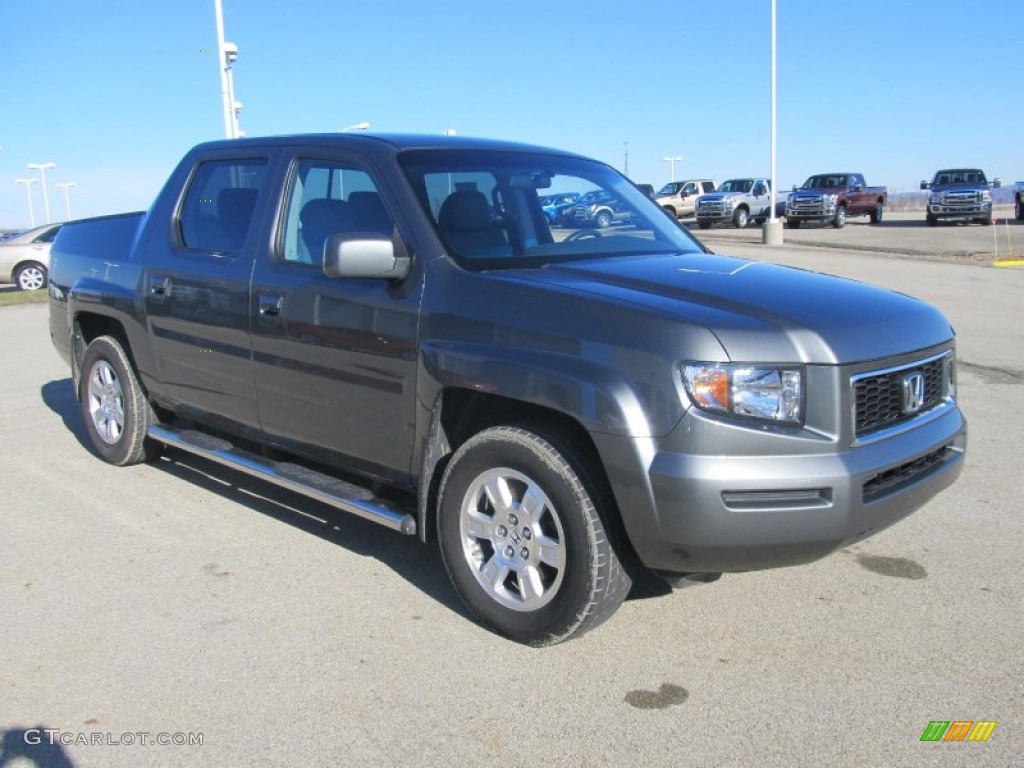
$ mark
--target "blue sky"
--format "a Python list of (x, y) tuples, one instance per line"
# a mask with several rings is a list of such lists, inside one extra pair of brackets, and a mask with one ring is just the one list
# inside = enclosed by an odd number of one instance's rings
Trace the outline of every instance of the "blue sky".
[[(453, 127), (462, 135), (512, 139), (577, 151), (623, 168), (627, 141), (630, 177), (659, 186), (670, 179), (666, 156), (681, 156), (676, 178), (769, 174), (770, 1), (762, 0), (652, 2), (532, 0), (498, 3), (485, 0), (372, 0), (223, 0), (226, 37), (240, 48), (235, 74), (236, 98), (244, 103), (240, 126), (249, 136), (334, 130), (367, 120), (374, 131), (439, 133)], [(1020, 53), (1024, 32), (1023, 0), (859, 0), (850, 4), (778, 0), (778, 177), (786, 187), (817, 171), (855, 170), (895, 191), (909, 190), (940, 166), (977, 165), (1008, 183), (1024, 178), (1024, 91)], [(0, 0), (0, 99), (0, 228), (28, 226), (25, 186), (14, 179), (34, 175), (26, 163), (57, 163), (47, 175), (53, 220), (65, 218), (65, 201), (57, 182), (74, 182), (70, 204), (75, 217), (146, 208), (181, 155), (197, 142), (223, 137), (213, 0)], [(42, 220), (43, 202), (38, 183), (32, 187), (38, 224)]]

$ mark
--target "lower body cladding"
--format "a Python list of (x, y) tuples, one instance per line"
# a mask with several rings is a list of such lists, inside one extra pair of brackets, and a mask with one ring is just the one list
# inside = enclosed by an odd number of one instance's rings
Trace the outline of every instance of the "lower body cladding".
[[(797, 443), (792, 454), (732, 456), (685, 453), (664, 448), (674, 440), (603, 438), (597, 444), (608, 466), (623, 473), (611, 478), (628, 536), (643, 565), (666, 574), (738, 572), (808, 563), (871, 535), (908, 516), (956, 480), (962, 469), (966, 444), (966, 422), (958, 409), (952, 407), (926, 423), (877, 442), (830, 452), (800, 455)], [(645, 487), (622, 485), (623, 478), (640, 470), (648, 481)], [(686, 419), (703, 417), (689, 413), (674, 434), (687, 430)], [(625, 469), (636, 461), (644, 466)]]

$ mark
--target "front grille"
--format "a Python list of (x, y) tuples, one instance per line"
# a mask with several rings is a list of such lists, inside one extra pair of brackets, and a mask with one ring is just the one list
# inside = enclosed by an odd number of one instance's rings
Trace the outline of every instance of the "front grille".
[(821, 211), (825, 205), (822, 196), (809, 196), (807, 197), (797, 197), (793, 198), (789, 206), (792, 210), (800, 212), (805, 212)]
[(958, 206), (973, 207), (979, 204), (982, 200), (982, 193), (974, 191), (967, 192), (949, 192), (943, 193), (940, 197), (941, 204), (949, 206)]
[(921, 478), (944, 461), (952, 446), (948, 445), (914, 460), (885, 471), (870, 478), (864, 484), (862, 488), (862, 498), (865, 503), (876, 501), (892, 492), (904, 483)]
[(720, 201), (701, 201), (698, 207), (698, 213), (706, 215), (721, 215), (723, 211), (723, 203)]
[[(875, 432), (910, 420), (940, 404), (946, 395), (946, 370), (948, 355), (895, 369), (859, 375), (853, 381), (855, 432), (857, 439)], [(904, 383), (908, 376), (920, 372), (924, 378), (924, 399), (920, 407), (909, 414), (906, 410), (904, 400)]]

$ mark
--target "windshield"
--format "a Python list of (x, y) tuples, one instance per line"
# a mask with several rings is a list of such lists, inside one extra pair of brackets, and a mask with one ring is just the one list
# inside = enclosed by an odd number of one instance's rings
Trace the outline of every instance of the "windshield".
[(658, 191), (657, 195), (662, 196), (668, 196), (677, 194), (682, 187), (683, 186), (681, 182), (670, 182), (665, 185)]
[(803, 185), (803, 189), (828, 189), (845, 188), (847, 185), (845, 175), (835, 174), (812, 176)]
[(730, 179), (722, 184), (718, 191), (721, 192), (736, 192), (749, 193), (753, 187), (754, 179)]
[(987, 180), (985, 174), (979, 169), (947, 169), (936, 173), (933, 184), (937, 185), (964, 184), (987, 184)]
[[(537, 266), (573, 260), (643, 254), (702, 252), (706, 250), (626, 178), (605, 164), (579, 158), (540, 153), (484, 150), (418, 150), (401, 153), (398, 160), (449, 254), (465, 267), (486, 269)], [(541, 197), (569, 198), (578, 194), (580, 204), (569, 206), (557, 218), (546, 215), (541, 206)]]

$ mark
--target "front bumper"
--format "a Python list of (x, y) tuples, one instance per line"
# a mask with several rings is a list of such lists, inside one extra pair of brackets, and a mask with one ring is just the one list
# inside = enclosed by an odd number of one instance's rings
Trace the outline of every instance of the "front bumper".
[[(801, 455), (799, 441), (794, 439), (793, 451), (761, 455), (697, 455), (658, 445), (659, 440), (643, 440), (631, 447), (617, 446), (646, 463), (646, 477), (639, 485), (625, 486), (611, 478), (629, 538), (642, 563), (649, 568), (671, 573), (738, 572), (807, 563), (875, 533), (906, 517), (956, 480), (963, 467), (966, 444), (966, 423), (960, 410), (952, 406), (924, 424), (869, 444)], [(676, 431), (699, 432), (686, 424), (689, 418), (705, 419), (691, 410)], [(623, 454), (617, 466), (629, 460)]]
[(834, 218), (836, 213), (836, 205), (820, 207), (814, 209), (800, 209), (792, 208), (787, 206), (785, 210), (786, 218), (792, 220), (805, 220), (809, 221), (830, 220)]
[(950, 219), (968, 219), (987, 218), (992, 216), (992, 203), (986, 203), (975, 206), (932, 204), (928, 204), (928, 212), (933, 218)]

